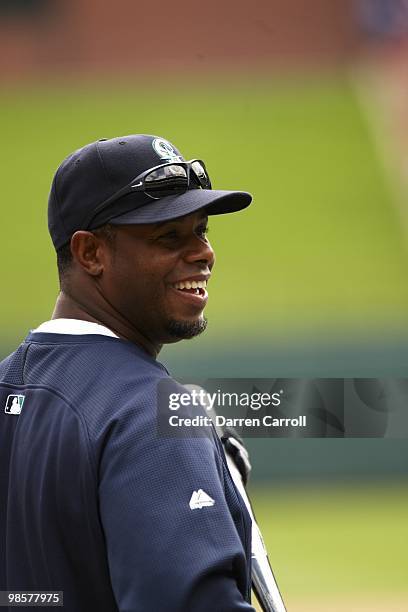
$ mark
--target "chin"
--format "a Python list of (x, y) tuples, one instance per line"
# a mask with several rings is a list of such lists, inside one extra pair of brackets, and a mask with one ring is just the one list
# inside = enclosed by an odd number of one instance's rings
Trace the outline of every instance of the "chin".
[(204, 332), (207, 326), (207, 319), (203, 316), (199, 316), (201, 317), (193, 321), (183, 320), (169, 320), (166, 327), (166, 330), (170, 338), (170, 342), (177, 342), (178, 340), (194, 338)]

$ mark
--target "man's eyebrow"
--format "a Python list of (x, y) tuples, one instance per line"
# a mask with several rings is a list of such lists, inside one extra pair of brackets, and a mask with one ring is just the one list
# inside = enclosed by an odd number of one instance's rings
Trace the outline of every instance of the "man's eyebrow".
[(202, 222), (208, 223), (208, 215), (204, 213), (200, 218), (199, 221)]

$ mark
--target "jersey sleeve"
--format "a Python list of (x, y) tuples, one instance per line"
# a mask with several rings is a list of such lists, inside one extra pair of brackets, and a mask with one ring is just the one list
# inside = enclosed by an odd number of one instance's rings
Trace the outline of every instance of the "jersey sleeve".
[(111, 426), (99, 467), (99, 493), (100, 515), (106, 541), (109, 568), (113, 590), (120, 612), (145, 612), (149, 610), (172, 612), (254, 612), (253, 607), (246, 601), (236, 576), (246, 576), (248, 569), (243, 546), (226, 500), (219, 451), (210, 437), (182, 438), (160, 437), (156, 429), (154, 402), (146, 397), (140, 410), (140, 402), (128, 410)]

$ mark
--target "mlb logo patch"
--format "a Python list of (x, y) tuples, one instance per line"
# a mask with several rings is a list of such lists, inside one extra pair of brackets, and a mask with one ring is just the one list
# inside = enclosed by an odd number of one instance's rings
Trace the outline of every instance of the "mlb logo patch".
[(9, 395), (6, 402), (5, 409), (5, 413), (10, 414), (16, 414), (16, 415), (20, 414), (24, 403), (25, 397), (24, 395)]

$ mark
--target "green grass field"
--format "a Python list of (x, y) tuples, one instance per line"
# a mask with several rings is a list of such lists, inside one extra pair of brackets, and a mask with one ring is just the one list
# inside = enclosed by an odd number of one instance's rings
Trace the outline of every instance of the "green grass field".
[(258, 81), (248, 85), (184, 86), (127, 88), (118, 86), (60, 89), (23, 90), (5, 93), (0, 100), (3, 157), (1, 258), (4, 298), (0, 303), (0, 342), (24, 336), (27, 329), (49, 317), (57, 290), (54, 256), (46, 228), (46, 203), (50, 182), (56, 166), (71, 150), (100, 137), (136, 132), (157, 133), (174, 141), (188, 158), (197, 155), (206, 159), (215, 187), (247, 189), (255, 195), (255, 205), (248, 211), (211, 220), (210, 235), (219, 256), (211, 284), (208, 312), (212, 322), (206, 341), (211, 346), (222, 338), (235, 335), (238, 325), (243, 335), (264, 338), (297, 338), (299, 334), (327, 336), (327, 332), (339, 335), (399, 335), (407, 323), (408, 288), (405, 241), (364, 120), (351, 87), (346, 80), (315, 80), (293, 85), (282, 82)]
[[(408, 556), (407, 552), (408, 530), (406, 515), (408, 492), (406, 484), (343, 486), (293, 489), (254, 489), (252, 494), (256, 515), (262, 530), (272, 565), (290, 612), (309, 610), (314, 602), (318, 610), (376, 610), (402, 612), (408, 609)], [(383, 602), (387, 600), (399, 602), (399, 606), (359, 608), (355, 602)], [(343, 602), (344, 608), (338, 607)]]

